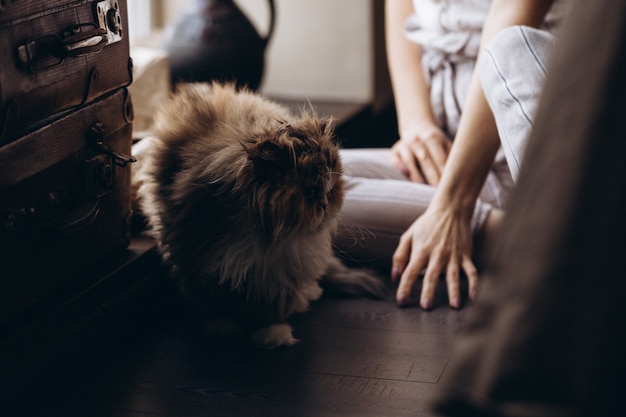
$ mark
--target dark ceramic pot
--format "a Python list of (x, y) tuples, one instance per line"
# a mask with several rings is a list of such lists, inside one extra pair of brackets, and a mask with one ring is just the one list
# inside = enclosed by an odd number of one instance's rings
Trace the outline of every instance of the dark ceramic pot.
[(264, 70), (264, 60), (266, 47), (273, 33), (275, 20), (275, 6), (273, 0), (268, 0), (270, 11), (270, 23), (267, 37), (261, 37), (249, 20), (232, 0), (192, 0), (175, 20), (165, 30), (164, 45), (169, 55), (172, 80), (174, 84), (178, 82), (233, 81), (238, 87), (245, 86), (256, 91), (260, 85)]

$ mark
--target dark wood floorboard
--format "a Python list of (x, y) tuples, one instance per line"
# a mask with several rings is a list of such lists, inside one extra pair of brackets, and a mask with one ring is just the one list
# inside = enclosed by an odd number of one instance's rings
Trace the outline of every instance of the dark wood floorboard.
[(434, 311), (424, 312), (415, 307), (403, 309), (396, 308), (391, 290), (387, 300), (324, 298), (315, 304), (311, 311), (293, 318), (296, 336), (302, 340), (297, 347), (272, 350), (259, 349), (240, 343), (209, 340), (203, 333), (200, 324), (187, 316), (177, 303), (166, 297), (152, 310), (144, 312), (148, 318), (130, 326), (125, 316), (116, 317), (108, 327), (97, 329), (100, 348), (78, 348), (71, 358), (60, 360), (32, 381), (24, 392), (8, 400), (5, 416), (124, 417), (297, 416), (304, 417), (359, 416), (363, 417), (430, 416), (429, 403), (453, 353), (465, 310), (455, 311), (445, 306), (445, 292), (438, 293), (439, 305)]

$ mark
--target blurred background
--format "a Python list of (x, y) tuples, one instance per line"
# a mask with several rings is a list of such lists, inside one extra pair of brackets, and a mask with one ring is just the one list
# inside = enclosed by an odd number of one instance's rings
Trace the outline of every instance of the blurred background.
[[(379, 136), (384, 136), (382, 142), (387, 142), (387, 136), (394, 136), (393, 132), (377, 134), (372, 128), (386, 126), (394, 129), (392, 95), (385, 57), (384, 32), (384, 0), (275, 0), (276, 17), (274, 29), (265, 53), (265, 66), (259, 91), (264, 95), (282, 102), (294, 108), (309, 100), (319, 108), (321, 114), (335, 116), (344, 130), (343, 135), (354, 137), (350, 140), (354, 146), (367, 146), (379, 144)], [(194, 0), (134, 0), (128, 2), (131, 50), (136, 69), (134, 90), (149, 90), (158, 96), (142, 100), (147, 91), (132, 91), (138, 115), (138, 131), (142, 126), (142, 111), (148, 117), (154, 110), (141, 108), (163, 99), (155, 90), (156, 80), (164, 78), (167, 54), (163, 49), (163, 31), (177, 19)], [(270, 11), (267, 0), (234, 0), (236, 4), (251, 22), (262, 37), (269, 31)], [(363, 137), (363, 131), (368, 131), (367, 137)]]

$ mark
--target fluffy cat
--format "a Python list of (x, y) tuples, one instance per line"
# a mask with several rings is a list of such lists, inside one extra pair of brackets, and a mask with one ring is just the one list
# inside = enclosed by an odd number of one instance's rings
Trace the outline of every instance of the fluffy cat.
[(306, 112), (296, 119), (283, 107), (246, 90), (237, 90), (231, 85), (199, 83), (180, 85), (171, 99), (156, 116), (154, 136), (140, 142), (141, 150), (134, 152), (140, 161), (140, 169), (133, 174), (140, 210), (147, 219), (150, 233), (156, 240), (163, 258), (178, 280), (182, 296), (209, 317), (237, 319), (256, 344), (269, 347), (297, 344), (287, 320), (290, 314), (307, 311), (310, 303), (322, 295), (321, 283), (345, 293), (378, 297), (383, 295), (384, 282), (367, 270), (349, 269), (332, 253), (332, 236), (343, 200), (342, 167), (337, 144), (330, 123)]

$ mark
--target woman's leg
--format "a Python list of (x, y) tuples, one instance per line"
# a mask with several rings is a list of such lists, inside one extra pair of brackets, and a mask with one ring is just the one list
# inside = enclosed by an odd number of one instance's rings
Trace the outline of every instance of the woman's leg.
[(485, 95), (494, 114), (505, 155), (514, 180), (516, 180), (524, 153), (528, 136), (532, 127), (540, 97), (546, 78), (547, 63), (557, 38), (547, 32), (523, 26), (515, 26), (503, 30), (486, 46), (480, 61), (480, 75)]

